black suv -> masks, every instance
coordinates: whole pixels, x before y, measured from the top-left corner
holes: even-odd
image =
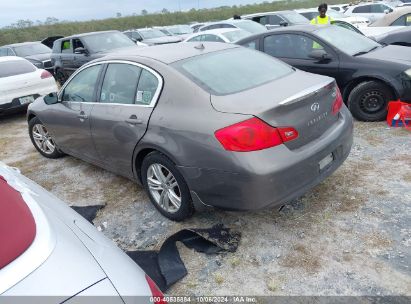
[[[47,46],[39,42],[23,42],[25,43],[20,43],[5,45],[0,47],[0,56],[16,56],[24,58],[31,62],[35,66],[40,69],[45,69],[51,71],[53,70],[51,60],[50,58],[51,54],[51,49]]]
[[[53,47],[51,58],[52,64],[54,68],[55,77],[60,84],[64,84],[64,83],[72,73],[85,63],[104,56],[108,53],[120,48],[137,47],[127,36],[118,31],[105,31],[103,32],[97,32],[85,33],[62,38],[55,41]]]

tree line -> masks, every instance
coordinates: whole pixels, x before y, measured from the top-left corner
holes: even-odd
[[[27,20],[21,20],[10,26],[0,29],[0,45],[22,42],[41,40],[47,37],[52,36],[61,35],[66,36],[79,33],[108,30],[125,30],[135,28],[170,25],[177,24],[184,24],[192,22],[200,22],[222,20],[229,18],[236,14],[240,15],[261,12],[293,9],[300,8],[316,7],[322,0],[282,0],[284,1],[266,2],[258,4],[254,4],[238,6],[226,6],[210,9],[202,9],[198,10],[194,8],[187,12],[170,12],[165,9],[160,13],[154,14],[150,14],[144,9],[140,15],[127,16],[123,17],[121,15],[116,18],[78,22],[61,21],[56,18],[52,17],[47,18],[44,22]],[[341,3],[343,0],[331,0],[327,3],[334,4]]]

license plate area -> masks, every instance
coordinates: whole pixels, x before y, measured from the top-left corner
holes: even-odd
[[[318,163],[319,165],[319,170],[321,171],[325,169],[330,166],[333,161],[334,161],[334,157],[333,153],[330,153]]]
[[[21,105],[23,105],[34,102],[34,96],[27,96],[19,98],[19,101]]]

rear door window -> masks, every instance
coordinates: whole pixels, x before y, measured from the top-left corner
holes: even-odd
[[[8,77],[13,76],[30,73],[36,71],[36,69],[32,64],[25,60],[14,60],[12,61],[0,62],[0,78]]]
[[[130,104],[135,104],[135,99],[138,81],[142,70],[140,67],[134,65],[119,63],[113,63],[108,66],[104,79],[100,96],[100,102],[103,103]]]
[[[264,52],[274,57],[284,58],[303,59],[311,59],[309,55],[313,50],[318,49],[323,49],[322,45],[308,37],[302,35],[292,34],[283,34],[281,35],[275,35],[267,36],[264,40]]]
[[[284,23],[284,19],[277,15],[270,15],[269,18],[269,20],[268,24],[273,25],[280,25],[283,21]]]
[[[159,80],[154,74],[149,71],[145,69],[143,69],[139,80],[137,91],[136,100],[136,104],[145,105],[150,105],[156,98],[156,96],[159,92]]]
[[[62,40],[61,47],[61,52],[64,53],[72,53],[71,40],[64,40],[63,42]]]
[[[371,12],[371,8],[370,5],[366,5],[358,7],[357,7],[353,9],[353,13],[369,13]]]
[[[7,56],[7,49],[5,48],[0,48],[0,56]]]

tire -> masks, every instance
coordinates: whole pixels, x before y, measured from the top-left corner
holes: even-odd
[[[350,92],[347,105],[353,116],[360,121],[380,121],[386,119],[388,102],[394,98],[394,95],[390,87],[378,81],[367,81],[359,84]]]
[[[61,157],[65,154],[59,151],[52,138],[49,134],[46,128],[38,118],[34,116],[29,122],[29,135],[32,142],[34,146],[40,154],[47,158],[54,159]]]
[[[64,72],[63,73],[62,69],[57,69],[55,73],[55,78],[60,85],[61,86],[63,86],[66,81],[68,78]]]
[[[192,216],[194,212],[194,208],[189,189],[183,177],[171,160],[164,155],[158,152],[152,152],[145,157],[141,166],[142,181],[146,191],[148,194],[152,203],[160,213],[169,219],[175,221],[181,221]],[[163,189],[167,186],[166,190]]]

